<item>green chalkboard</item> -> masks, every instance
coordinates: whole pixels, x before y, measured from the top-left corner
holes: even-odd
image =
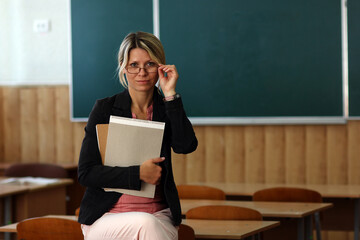
[[[164,46],[167,58],[167,63],[176,65],[180,75],[177,90],[182,96],[188,116],[201,118],[224,117],[343,117],[341,34],[341,7],[340,0],[254,0],[250,1],[234,0],[159,0],[160,12],[160,38]],[[125,0],[71,0],[71,9],[73,76],[72,85],[72,118],[77,119],[87,118],[96,99],[112,95],[121,90],[116,74],[116,52],[123,38],[129,31],[142,31],[153,32],[152,1],[146,0],[137,1]]]
[[[353,117],[360,117],[360,24],[360,0],[349,0],[347,6],[348,4],[348,39],[349,77],[349,115]]]
[[[72,108],[71,112],[73,120],[87,118],[94,104],[96,99],[102,98],[113,95],[122,90],[116,73],[117,61],[117,51],[123,39],[129,32],[138,31],[153,32],[153,26],[152,2],[148,0],[139,0],[135,1],[129,0],[71,0],[71,26],[72,48],[72,79],[71,94]]]
[[[342,100],[341,47],[341,5],[339,0],[254,0],[250,1],[228,0],[168,0],[160,2],[160,28],[161,38],[167,53],[168,62],[177,64],[180,75],[178,91],[184,95],[184,100],[188,115],[196,117],[228,117],[317,116],[343,116]]]

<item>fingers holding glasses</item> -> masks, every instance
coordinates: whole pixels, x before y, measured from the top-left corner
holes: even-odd
[[[159,74],[160,86],[164,93],[165,97],[167,96],[171,96],[176,94],[175,88],[178,77],[178,73],[176,68],[175,65],[167,65],[159,64],[158,73]]]

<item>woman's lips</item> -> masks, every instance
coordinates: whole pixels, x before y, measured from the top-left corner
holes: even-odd
[[[137,83],[141,84],[145,84],[149,83],[149,80],[137,80]]]

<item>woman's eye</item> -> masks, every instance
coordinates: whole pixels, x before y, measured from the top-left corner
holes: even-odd
[[[147,65],[147,66],[152,67],[152,66],[156,66],[156,63],[152,62],[148,62]]]
[[[137,63],[131,63],[130,66],[133,67],[137,67]]]

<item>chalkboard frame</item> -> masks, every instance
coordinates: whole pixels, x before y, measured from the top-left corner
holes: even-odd
[[[341,124],[345,123],[347,118],[346,113],[346,108],[345,106],[347,101],[346,97],[348,96],[344,93],[343,100],[343,114],[338,116],[324,117],[323,116],[319,117],[316,116],[312,117],[303,117],[299,116],[293,117],[276,117],[278,116],[270,117],[209,117],[189,117],[193,124],[198,125],[222,125],[260,124]],[[72,108],[71,110],[71,120],[77,122],[87,121],[87,117],[74,117]],[[71,85],[71,98],[73,95],[73,88]],[[154,16],[153,16],[155,20],[159,16]],[[342,82],[344,90],[345,89],[344,82]],[[159,1],[157,0],[153,0],[153,3]],[[71,103],[71,109],[74,104]],[[159,14],[159,10],[157,10],[157,14]]]

